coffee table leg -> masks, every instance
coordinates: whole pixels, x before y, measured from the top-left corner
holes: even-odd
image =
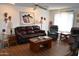
[[[44,47],[51,48],[52,42],[53,41],[48,41],[48,42],[42,45],[46,46]]]
[[[48,48],[51,48],[52,42],[53,41],[49,41],[48,44]]]
[[[39,44],[31,43],[30,44],[30,49],[33,51],[38,52],[40,49],[40,45]]]

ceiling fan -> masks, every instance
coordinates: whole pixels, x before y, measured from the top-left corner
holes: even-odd
[[[44,10],[49,10],[45,7],[41,6],[38,4],[34,4],[34,10],[38,9],[36,8],[38,7]]]

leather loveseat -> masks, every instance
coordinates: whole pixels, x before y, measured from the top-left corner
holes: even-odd
[[[75,41],[76,41],[77,44],[78,42],[78,49],[79,47],[79,27],[72,27],[71,30],[71,35],[76,37]]]
[[[17,38],[17,43],[20,44],[29,42],[29,38],[31,38],[39,36],[45,36],[46,34],[44,30],[40,30],[40,27],[36,25],[34,26],[28,26],[16,27],[15,30],[15,34]]]

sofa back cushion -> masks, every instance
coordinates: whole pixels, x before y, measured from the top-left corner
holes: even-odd
[[[33,30],[40,30],[40,27],[38,26],[32,26],[33,28]]]
[[[79,36],[79,28],[78,27],[74,27],[72,28],[71,29],[71,34],[78,34]]]
[[[20,31],[26,31],[26,28],[24,27],[19,28],[22,30]]]
[[[21,27],[16,27],[15,29],[15,33],[16,35],[19,31],[20,34],[21,30],[22,32]]]
[[[58,32],[58,26],[56,25],[54,25],[50,27],[49,30],[51,32]]]
[[[25,29],[26,31],[33,30],[33,27],[31,26],[26,26]]]

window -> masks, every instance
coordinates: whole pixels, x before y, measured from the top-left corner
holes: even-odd
[[[59,31],[71,32],[70,31],[73,24],[73,12],[62,12],[60,13],[56,13],[54,16],[54,25],[58,25]]]

